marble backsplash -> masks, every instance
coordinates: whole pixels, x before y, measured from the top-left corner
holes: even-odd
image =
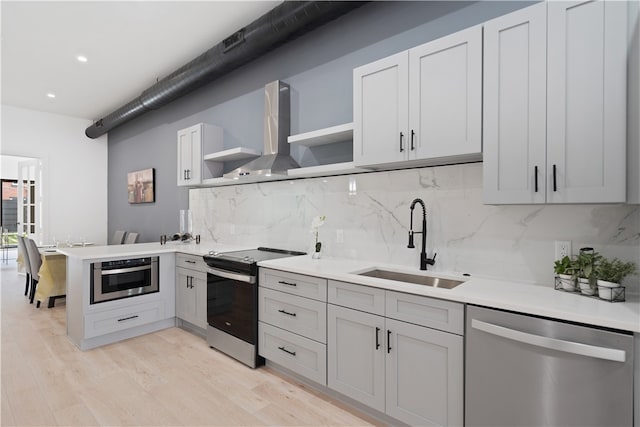
[[[418,267],[421,236],[415,235],[416,249],[407,249],[411,201],[420,197],[427,207],[427,251],[429,258],[437,251],[436,264],[429,270],[468,273],[474,276],[491,277],[538,284],[553,284],[554,240],[571,240],[574,254],[581,247],[590,246],[606,256],[640,262],[640,205],[531,205],[495,206],[482,204],[482,163],[468,164],[261,183],[190,190],[189,202],[193,215],[194,233],[201,235],[203,240],[231,244],[261,245],[313,252],[314,237],[310,230],[312,219],[318,215],[327,215],[326,223],[319,230],[323,256],[351,258]],[[414,214],[414,231],[421,228],[421,208],[417,205]],[[637,290],[639,280],[637,276],[624,282]]]

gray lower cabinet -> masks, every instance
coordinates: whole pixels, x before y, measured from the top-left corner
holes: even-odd
[[[176,260],[176,317],[191,324],[203,329],[207,329],[207,314],[206,310],[207,290],[207,277],[205,267],[201,265],[202,259],[200,258],[182,254],[178,254]]]
[[[262,357],[321,385],[326,386],[326,317],[327,279],[291,273],[270,269],[260,268],[260,283],[258,293],[258,352]]]
[[[382,290],[358,285],[329,281],[329,303],[327,313],[327,383],[329,387],[357,401],[410,425],[463,425],[463,383],[463,336],[392,318],[398,315],[398,311],[390,307],[407,307],[415,322],[431,325],[434,315],[439,319],[442,309],[447,312],[446,318],[452,319],[456,325],[464,320],[463,305],[450,303],[425,297],[386,291],[386,313],[380,313],[379,304],[369,304],[377,314],[360,311],[365,306],[362,301],[373,300],[364,296],[378,294]],[[354,303],[359,310],[348,308],[345,298],[332,298],[350,285],[354,290],[349,299],[356,293],[364,297]]]
[[[386,332],[390,349],[386,355],[386,413],[392,417],[412,425],[441,425],[462,426],[464,405],[463,340],[461,336],[386,318]]]
[[[385,317],[350,309],[329,304],[327,320],[328,329],[327,334],[327,383],[328,387],[381,412],[385,412],[385,364],[386,350],[384,333],[385,327]]]

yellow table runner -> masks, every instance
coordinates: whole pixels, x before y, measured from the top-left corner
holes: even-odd
[[[22,273],[26,272],[24,262],[23,256],[21,251],[18,251],[17,260],[16,260],[18,264],[18,272],[21,273]]]
[[[51,296],[66,295],[66,256],[58,253],[42,253],[42,264],[39,270],[39,274],[40,278],[36,289],[35,300],[43,302]]]

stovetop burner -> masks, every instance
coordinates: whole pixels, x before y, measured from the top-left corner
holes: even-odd
[[[257,262],[293,256],[305,255],[305,252],[294,251],[270,248],[263,247],[259,247],[255,249],[226,252],[211,252],[207,255],[202,256],[205,262],[210,267],[237,272],[247,273],[253,275],[257,274]]]

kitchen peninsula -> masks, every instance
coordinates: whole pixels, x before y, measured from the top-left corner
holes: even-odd
[[[66,294],[67,334],[70,340],[81,349],[85,350],[162,329],[175,326],[176,300],[175,284],[176,280],[176,252],[184,252],[201,256],[212,250],[228,251],[241,248],[216,245],[173,243],[162,245],[158,243],[62,248],[58,251],[67,256],[67,289]],[[95,266],[109,264],[113,269],[107,272],[102,272],[103,277],[110,277],[111,282],[119,280],[110,273],[123,273],[132,261],[153,260],[157,258],[155,273],[146,271],[157,279],[157,289],[150,293],[119,296],[113,300],[94,301],[94,288],[93,283],[101,278],[92,277],[95,273]],[[129,269],[134,274],[142,274],[148,267],[136,266]],[[132,278],[124,278],[123,280],[135,280]]]

